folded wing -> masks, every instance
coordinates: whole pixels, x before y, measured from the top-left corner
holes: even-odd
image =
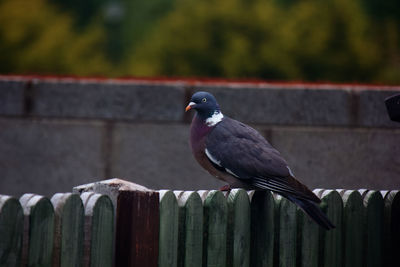
[[[208,158],[218,170],[223,170],[229,173],[243,182],[258,188],[265,189],[284,195],[290,195],[297,198],[310,200],[319,204],[320,201],[308,188],[296,180],[292,175],[287,163],[276,149],[271,146],[265,138],[252,128],[238,121],[225,117],[209,134],[206,141],[206,154]]]

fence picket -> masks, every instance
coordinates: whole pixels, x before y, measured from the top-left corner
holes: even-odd
[[[343,203],[341,197],[337,191],[331,190],[325,190],[322,194],[322,201],[321,205],[322,209],[326,211],[327,216],[336,227],[336,228],[329,231],[323,231],[322,236],[324,241],[322,265],[325,267],[343,267],[342,250],[342,221]]]
[[[18,200],[10,196],[0,195],[0,263],[0,267],[9,267],[20,266],[21,260],[22,243],[23,229],[23,211],[20,204]]]
[[[320,227],[307,215],[300,209],[297,210],[298,216],[298,225],[299,223],[298,231],[299,229],[298,238],[298,242],[300,242],[299,251],[300,255],[299,264],[303,267],[318,267],[319,253],[318,254],[319,248],[319,243]]]
[[[297,231],[297,206],[285,198],[281,197],[277,197],[277,203],[279,206],[279,266],[284,267],[296,267]]]
[[[272,194],[268,191],[251,191],[249,193],[251,197],[251,231],[250,266],[258,267],[265,266],[273,266],[274,240],[274,222],[275,218],[274,211],[274,200]]]
[[[201,198],[197,192],[187,191],[180,194],[178,199],[179,211],[179,236],[178,259],[178,266],[193,267],[202,267],[203,232],[203,207]]]
[[[53,266],[59,266],[63,267],[72,266],[82,266],[83,260],[84,222],[84,211],[82,202],[78,194],[66,193],[56,193],[51,199],[55,212],[55,234]]]
[[[27,264],[29,266],[51,266],[53,253],[54,229],[54,209],[49,199],[43,196],[32,194],[24,194],[20,199],[20,203],[23,209],[25,217],[24,238],[23,265]]]
[[[249,196],[248,198],[247,192],[242,189],[232,189],[229,194],[227,199],[228,209],[228,216],[227,249],[227,266],[249,266],[250,262],[250,222],[251,214]]]
[[[227,203],[222,191],[211,190],[208,194],[204,201],[204,232],[203,255],[203,265],[205,264],[210,267],[222,267],[226,266],[226,247],[227,215]]]
[[[368,191],[364,198],[364,205],[366,208],[366,227],[364,232],[366,236],[366,250],[364,260],[365,258],[365,266],[383,266],[383,241],[384,209],[384,204],[382,196],[379,191]]]
[[[384,233],[385,253],[385,266],[389,267],[394,266],[400,261],[400,256],[398,252],[400,251],[400,196],[400,191],[394,190],[385,194],[384,199],[385,208],[384,212],[385,220],[385,229]]]
[[[89,192],[81,193],[81,198],[85,209],[84,242],[85,245],[84,250],[84,266],[86,267],[90,266],[95,267],[111,267],[113,262],[113,248],[114,226],[114,210],[112,202],[108,196]]]
[[[345,245],[344,252],[344,266],[349,267],[361,267],[363,263],[363,252],[364,238],[363,240],[365,211],[363,204],[363,200],[361,194],[356,190],[347,190],[343,192],[342,198],[344,203],[343,216],[343,222],[344,244]]]
[[[102,192],[93,190],[99,188],[96,183],[80,188],[81,195],[70,193],[56,194],[50,199],[36,194],[25,194],[18,200],[9,196],[0,195],[0,266],[72,266],[97,267],[128,266],[217,267],[234,266],[326,267],[397,266],[400,259],[398,252],[400,248],[400,191],[347,190],[343,189],[331,190],[317,189],[313,192],[322,199],[321,208],[337,228],[327,231],[321,228],[297,206],[285,198],[267,191],[246,191],[242,189],[234,189],[228,192],[213,190],[188,191],[150,190],[138,185],[128,187],[119,185],[125,181],[116,180],[117,184],[108,184]],[[108,194],[114,199],[114,205]]]
[[[175,195],[172,191],[164,190],[159,191],[160,204],[159,209],[160,209],[160,213],[159,247],[158,266],[163,267],[172,267],[177,266],[178,242],[178,218],[179,218],[177,201]]]

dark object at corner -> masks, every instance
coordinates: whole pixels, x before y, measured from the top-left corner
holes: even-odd
[[[388,113],[391,120],[395,121],[400,122],[400,94],[396,94],[385,99],[385,102]]]

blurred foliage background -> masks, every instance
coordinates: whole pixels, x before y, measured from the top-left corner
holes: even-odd
[[[120,0],[0,0],[0,74],[42,74],[89,75],[110,77],[131,76],[213,77],[254,79],[353,82],[400,84],[400,0],[301,0],[156,0],[150,1]]]

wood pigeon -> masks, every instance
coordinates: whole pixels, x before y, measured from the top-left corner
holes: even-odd
[[[272,147],[268,141],[254,129],[247,125],[223,115],[217,102],[213,95],[207,92],[197,92],[192,97],[185,111],[195,109],[196,113],[191,124],[190,143],[193,154],[198,163],[212,175],[228,183],[222,190],[227,190],[231,188],[243,188],[248,190],[259,189],[269,190],[283,196],[296,204],[301,208],[318,224],[328,230],[336,228],[317,205],[321,200],[310,190],[296,179],[287,163],[276,149]]]

